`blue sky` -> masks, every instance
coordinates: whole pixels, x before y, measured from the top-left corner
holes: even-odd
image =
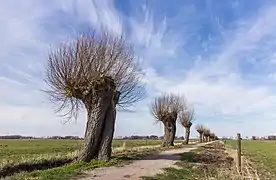
[[[245,136],[275,134],[276,130],[276,38],[276,2],[259,0],[244,1],[192,0],[183,1],[179,0],[169,1],[161,0],[141,1],[119,0],[114,1],[70,0],[2,0],[0,4],[0,62],[0,86],[1,90],[0,99],[0,134],[17,134],[43,136],[52,135],[84,135],[86,111],[82,111],[78,119],[63,125],[63,119],[54,114],[54,108],[48,101],[46,95],[39,90],[47,87],[43,80],[47,59],[47,54],[50,47],[54,48],[60,43],[71,39],[84,32],[88,32],[94,29],[98,31],[104,28],[116,35],[124,35],[133,45],[137,54],[144,63],[146,75],[144,81],[147,85],[148,97],[136,105],[134,113],[119,112],[117,117],[116,130],[116,135],[153,134],[161,135],[163,131],[162,124],[155,124],[154,120],[149,111],[149,105],[155,96],[163,92],[172,92],[185,94],[191,105],[195,108],[196,116],[196,123],[203,123],[220,136],[234,136],[239,131]],[[183,135],[184,131],[179,127],[176,135]],[[191,136],[197,136],[194,128]]]

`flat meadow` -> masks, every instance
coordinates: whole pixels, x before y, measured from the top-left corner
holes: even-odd
[[[272,178],[272,177],[276,179],[276,141],[272,140],[242,140],[242,153],[244,157],[249,158],[252,163],[252,167],[253,165],[258,171],[263,178]],[[228,140],[230,141],[227,141],[227,144],[234,148],[236,148],[236,141],[232,140]]]
[[[82,169],[89,168],[93,168],[115,164],[125,159],[134,158],[158,151],[162,147],[154,147],[161,144],[161,140],[113,140],[112,145],[113,149],[122,148],[120,151],[113,153],[114,158],[109,162],[100,162],[95,160],[90,163],[72,163],[77,156],[78,151],[81,146],[82,142],[81,140],[64,140],[40,139],[22,140],[16,139],[18,140],[0,140],[0,178],[8,176],[13,177],[10,179],[27,179],[31,178],[40,179],[67,179],[72,177]],[[140,149],[141,146],[148,147],[144,150]],[[21,174],[16,175],[17,172],[22,172]],[[175,143],[182,142],[176,140]],[[41,169],[38,171],[35,169]],[[47,170],[48,168],[52,169]],[[148,148],[153,147],[155,148]]]
[[[42,155],[47,155],[52,156],[50,155],[66,154],[71,153],[77,150],[81,147],[81,140],[67,140],[37,139],[27,140],[0,140],[0,157],[1,161],[6,159],[11,160],[17,160],[19,159]],[[125,144],[125,147],[128,148],[143,146],[157,145],[161,144],[161,140],[114,140],[112,146],[114,147],[112,148],[121,147]]]

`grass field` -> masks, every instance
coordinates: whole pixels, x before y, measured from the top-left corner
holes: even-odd
[[[76,155],[77,150],[81,147],[81,141],[77,140],[0,140],[0,178],[3,173],[7,175],[12,174],[19,171],[22,167],[28,171],[33,171],[32,168],[36,168],[38,166],[42,169],[47,169],[47,167],[58,167],[68,163],[72,162]],[[136,157],[140,153],[132,149],[133,147],[148,146],[158,145],[161,144],[161,140],[114,140],[112,144],[113,148],[123,147],[124,143],[127,150],[122,153],[116,153],[116,158],[108,163],[104,163],[96,161],[87,164],[83,163],[74,163],[69,166],[51,169],[49,170],[35,171],[32,173],[27,173],[27,176],[40,177],[39,179],[56,179],[58,175],[62,178],[67,178],[77,172],[81,169],[92,168],[111,165],[118,162],[118,158],[120,159]],[[149,153],[152,153],[158,150],[154,149],[149,150],[145,149],[142,153],[144,154]],[[22,179],[26,178],[25,174]],[[62,173],[65,176],[61,176]],[[178,141],[174,141],[177,143]]]
[[[264,179],[268,177],[271,178],[276,179],[276,141],[252,140],[242,140],[242,152],[244,156],[249,158],[252,162],[255,167]],[[233,146],[231,147],[236,148],[236,141],[232,140],[233,141],[227,141],[227,144]]]
[[[81,141],[77,140],[0,140],[0,158],[3,162],[4,159],[15,160],[19,158],[22,159],[22,157],[26,158],[29,157],[46,154],[48,155],[65,154],[78,150],[81,144]],[[112,146],[115,147],[122,147],[124,143],[126,148],[143,146],[156,145],[160,144],[162,142],[159,140],[114,140]]]

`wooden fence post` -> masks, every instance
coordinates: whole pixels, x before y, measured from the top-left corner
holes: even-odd
[[[237,133],[237,153],[238,167],[239,172],[241,173],[241,134],[239,133]]]

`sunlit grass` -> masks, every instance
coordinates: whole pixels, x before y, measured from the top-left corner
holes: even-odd
[[[245,156],[250,158],[250,159],[254,164],[254,165],[261,175],[266,176],[269,174],[270,178],[272,176],[276,178],[276,141],[255,140],[242,140],[242,152]],[[229,140],[231,141],[227,141],[227,144],[234,148],[236,148],[236,141],[234,140]]]

